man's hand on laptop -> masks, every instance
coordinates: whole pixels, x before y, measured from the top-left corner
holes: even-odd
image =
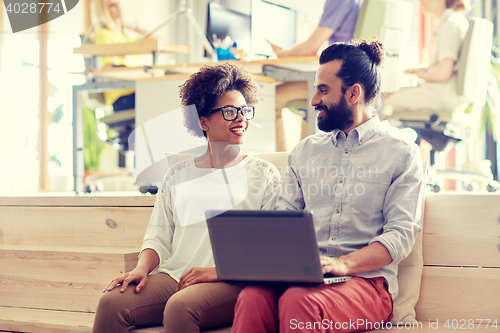
[[[322,266],[322,270],[323,274],[329,273],[334,275],[337,276],[343,276],[347,275],[347,267],[343,261],[341,259],[328,257],[326,256],[320,256],[320,262]]]
[[[215,267],[208,268],[194,267],[186,272],[180,279],[178,284],[177,291],[179,291],[187,287],[198,283],[209,282],[215,282],[219,281],[219,279]]]

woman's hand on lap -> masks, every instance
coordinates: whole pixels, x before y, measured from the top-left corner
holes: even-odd
[[[141,267],[137,267],[130,272],[128,272],[117,278],[112,281],[109,286],[104,289],[103,292],[104,293],[112,290],[120,284],[121,284],[120,292],[124,292],[129,284],[133,282],[137,283],[136,292],[139,293],[144,287],[146,283],[148,275],[147,269]]]
[[[219,281],[219,279],[215,267],[209,268],[193,267],[184,274],[179,281],[178,288],[177,286],[177,291],[181,290],[187,287],[198,283],[209,282],[215,282]]]

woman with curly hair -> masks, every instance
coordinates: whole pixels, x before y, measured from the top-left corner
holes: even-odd
[[[276,167],[270,163],[242,153],[238,148],[243,142],[255,112],[253,104],[258,103],[257,86],[247,72],[239,65],[226,63],[206,66],[189,78],[180,88],[181,101],[186,110],[196,108],[195,118],[185,113],[185,125],[192,134],[207,137],[207,151],[201,156],[185,160],[172,166],[167,172],[157,197],[136,268],[113,280],[105,290],[97,309],[93,332],[128,332],[129,326],[164,326],[164,332],[198,332],[203,329],[231,324],[234,316],[234,306],[242,286],[218,281],[205,216],[205,209],[254,209],[273,210],[276,203],[280,176]]]

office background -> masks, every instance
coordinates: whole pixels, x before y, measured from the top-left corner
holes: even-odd
[[[85,82],[83,57],[72,54],[72,49],[80,45],[80,36],[85,33],[90,24],[88,12],[88,0],[81,0],[75,8],[59,18],[37,27],[16,34],[12,33],[2,0],[1,1],[0,21],[0,124],[0,193],[72,190],[72,133],[71,86]],[[144,0],[139,5],[133,0],[121,0],[124,21],[147,30],[153,29],[179,8],[181,0]],[[202,45],[192,29],[187,26],[186,18],[182,17],[155,33],[166,43],[186,45],[190,48],[188,55],[162,55],[160,61],[164,63],[201,61],[203,57]],[[297,9],[297,43],[305,40],[316,27],[322,12],[324,0],[273,0],[274,3]],[[426,46],[431,38],[432,22],[420,14],[418,0],[399,0],[411,2],[415,7],[413,28],[410,35],[409,46],[415,49],[420,47],[420,58],[425,60]],[[497,0],[472,0],[473,10],[471,15],[488,18],[494,22],[497,36],[500,25]],[[208,0],[188,0],[187,4],[192,10],[202,29],[206,27]],[[250,14],[250,0],[219,0],[214,2],[244,14]],[[489,156],[496,160],[496,143],[492,142],[490,137],[483,136],[479,141],[478,155],[487,154],[486,143],[489,139]],[[145,63],[151,62],[151,57],[144,56]],[[110,156],[110,161],[104,163],[115,164]]]

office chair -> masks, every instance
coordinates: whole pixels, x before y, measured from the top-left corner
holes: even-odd
[[[383,66],[380,70],[383,78],[381,85],[381,92],[393,92],[397,90],[404,73],[403,63],[401,57],[402,51],[406,49],[409,38],[411,26],[413,9],[413,5],[409,2],[397,0],[364,0],[359,12],[354,33],[353,38],[370,40],[374,36],[383,43],[385,52],[385,58]]]
[[[471,170],[449,169],[440,169],[436,167],[436,158],[438,154],[447,152],[456,144],[464,140],[467,136],[463,119],[464,105],[453,111],[437,113],[433,111],[419,110],[401,111],[393,113],[389,118],[395,126],[414,129],[418,135],[418,144],[422,139],[429,142],[432,147],[430,158],[431,167],[429,171],[431,182],[430,187],[435,192],[440,192],[440,187],[435,180],[440,177],[468,182],[466,189],[472,191],[478,186],[473,183],[474,179],[488,182],[487,190],[491,192],[495,191],[498,183],[493,181],[493,175]],[[462,46],[457,72],[457,94],[465,98],[467,103],[480,107],[485,104],[489,77],[491,72],[490,67],[491,48],[493,33],[493,24],[488,20],[480,18],[473,18],[469,20],[470,25]]]

